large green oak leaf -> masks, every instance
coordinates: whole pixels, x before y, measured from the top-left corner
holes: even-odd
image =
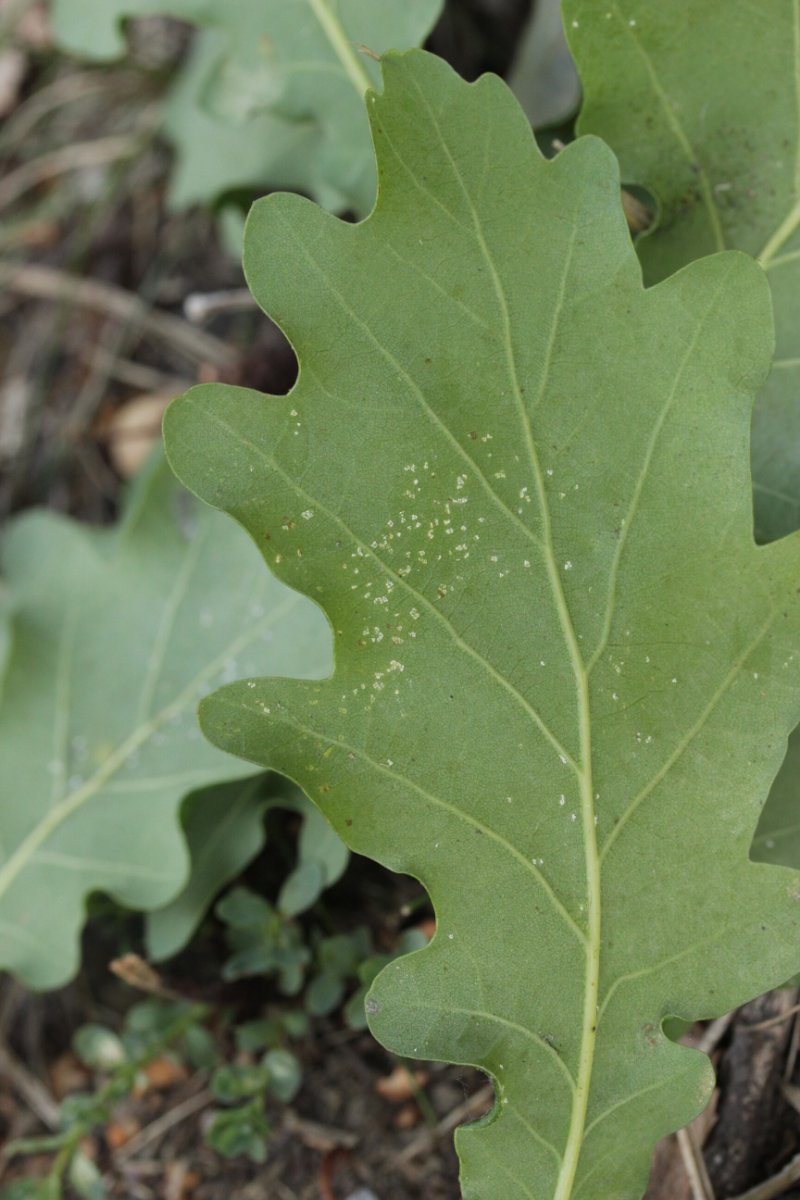
[[[673,0],[667,5],[645,0],[564,0],[565,25],[583,83],[584,103],[577,129],[603,137],[619,157],[623,181],[645,185],[659,202],[655,227],[637,242],[646,282],[656,282],[701,256],[732,247],[759,257],[769,276],[776,317],[777,350],[773,368],[754,410],[752,453],[757,533],[766,540],[800,528],[800,81],[800,3],[796,0],[760,0],[756,3],[721,0]]]
[[[103,890],[131,908],[150,910],[170,902],[185,882],[189,865],[179,815],[184,796],[206,785],[252,774],[246,765],[210,746],[200,737],[195,714],[199,699],[218,683],[255,669],[322,678],[330,667],[330,634],[324,615],[311,603],[267,574],[245,535],[232,536],[226,520],[185,495],[162,460],[154,463],[138,483],[119,528],[109,531],[90,530],[50,513],[27,514],[13,524],[3,546],[3,564],[13,611],[12,637],[0,715],[0,964],[31,987],[50,988],[66,982],[77,968],[79,936],[87,894]]]
[[[385,59],[385,92],[368,96],[380,180],[377,210],[361,225],[346,225],[298,197],[273,196],[255,205],[246,237],[246,271],[257,299],[286,332],[300,359],[300,380],[287,398],[210,385],[187,393],[166,414],[167,454],[186,485],[248,529],[274,573],[321,604],[334,627],[336,672],[324,682],[251,679],[229,685],[201,704],[201,725],[214,743],[296,780],[352,848],[422,880],[435,905],[438,931],[430,947],[387,967],[367,998],[372,1031],[397,1053],[474,1064],[493,1077],[498,1100],[490,1118],[457,1134],[465,1200],[634,1200],[643,1192],[653,1142],[700,1111],[713,1085],[708,1059],[664,1036],[664,1017],[712,1017],[791,976],[800,958],[800,890],[797,873],[748,860],[758,814],[800,711],[800,543],[796,537],[758,548],[753,539],[747,439],[753,395],[768,371],[773,339],[768,287],[759,266],[742,253],[717,254],[646,290],[620,207],[617,163],[602,142],[586,137],[545,162],[516,101],[496,77],[465,85],[441,62],[419,52]]]

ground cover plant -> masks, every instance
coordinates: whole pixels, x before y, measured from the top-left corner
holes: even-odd
[[[598,6],[566,0],[563,20],[584,92],[574,124],[575,72],[544,2],[504,61],[527,108],[493,75],[468,83],[440,57],[415,49],[441,7],[328,3],[234,9],[146,2],[206,26],[178,79],[202,171],[215,159],[215,191],[247,181],[229,166],[262,123],[253,185],[287,184],[308,195],[269,195],[250,210],[243,265],[254,300],[275,324],[259,351],[285,364],[272,374],[240,366],[219,333],[250,337],[227,293],[200,296],[217,334],[147,314],[146,327],[200,360],[203,383],[173,402],[165,418],[166,463],[156,446],[107,531],[43,512],[15,518],[5,539],[0,635],[0,964],[31,988],[50,989],[113,959],[115,976],[157,998],[112,1020],[118,997],[83,1015],[70,1055],[78,1092],[44,1105],[9,1040],[12,1088],[35,1097],[49,1134],[16,1129],[6,1146],[7,1196],[216,1195],[205,1183],[115,1176],[129,1154],[117,1141],[158,1079],[197,1087],[175,1103],[198,1121],[193,1159],[224,1162],[219,1187],[249,1196],[408,1197],[658,1200],[765,1200],[800,1179],[795,1083],[800,936],[797,767],[800,708],[793,240],[798,222],[796,12],[791,4],[727,7],[684,0],[668,13],[635,0]],[[369,1058],[366,1024],[390,1053],[378,1094],[400,1096],[409,1145],[370,1174],[344,1174],[349,1142],[321,1098],[320,1064],[350,1040]],[[82,56],[118,56],[132,0],[95,11],[58,0],[53,29]],[[460,1174],[404,1175],[410,1160],[470,1115],[482,1119],[456,1132]],[[458,1105],[436,1086],[430,1059],[478,1070],[492,1082]],[[326,1144],[318,1181],[299,1182],[286,1146]],[[54,275],[0,263],[12,289],[54,295]],[[127,379],[156,376],[148,360],[121,363],[102,338],[103,357]],[[540,62],[556,81],[545,93],[524,75]],[[148,313],[105,285],[117,312]],[[747,59],[755,88],[746,102],[738,85]],[[398,874],[377,885],[365,857]],[[230,159],[213,158],[212,129],[226,142]],[[560,126],[532,134],[537,111]],[[713,1094],[718,1128],[701,1114]]]

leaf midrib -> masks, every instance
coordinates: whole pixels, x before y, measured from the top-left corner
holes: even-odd
[[[556,560],[549,503],[530,418],[521,387],[514,348],[510,308],[503,284],[484,234],[480,216],[433,109],[422,88],[412,76],[411,81],[428,115],[469,211],[477,244],[489,271],[503,326],[503,338],[510,381],[526,444],[540,508],[543,531],[541,542],[549,584],[566,644],[575,682],[579,735],[579,780],[586,879],[586,912],[587,916],[586,959],[581,1046],[569,1129],[553,1200],[570,1200],[583,1144],[596,1042],[602,912],[600,870],[594,816],[591,726],[588,677]],[[560,320],[565,307],[566,292],[577,236],[577,224],[574,223],[566,254],[541,371],[537,398],[532,407],[537,408],[547,389]]]

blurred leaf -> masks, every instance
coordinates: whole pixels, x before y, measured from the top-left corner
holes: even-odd
[[[294,807],[302,814],[303,822],[299,840],[299,864],[286,879],[278,897],[277,906],[284,915],[291,917],[308,910],[319,898],[324,889],[339,880],[349,861],[349,852],[339,836],[319,810],[298,792]]]
[[[328,1015],[337,1009],[343,1000],[345,993],[344,977],[324,971],[313,979],[306,990],[304,1000],[307,1011],[312,1015],[317,1016]]]
[[[259,1051],[269,1046],[276,1046],[280,1039],[280,1028],[277,1021],[268,1019],[260,1019],[242,1023],[236,1027],[235,1033],[237,1049],[247,1053]]]
[[[183,1048],[186,1059],[195,1070],[207,1071],[217,1066],[220,1061],[221,1053],[216,1041],[208,1029],[198,1023],[189,1027],[183,1035]]]
[[[5,1186],[0,1193],[0,1200],[62,1200],[59,1181],[53,1177],[49,1176],[44,1179],[25,1178],[16,1180]]]
[[[215,910],[218,918],[236,930],[255,930],[260,933],[266,930],[275,919],[275,911],[265,899],[250,889],[242,886],[230,890],[217,905]]]
[[[266,1066],[262,1064],[228,1064],[217,1068],[211,1077],[210,1090],[216,1098],[224,1103],[234,1103],[263,1092],[267,1086],[268,1074]]]
[[[12,633],[12,615],[9,600],[1,580],[0,583],[0,698],[2,694],[6,670],[10,656]]]
[[[274,974],[278,976],[279,985],[284,994],[295,994],[302,984],[303,970],[310,958],[310,952],[303,942],[301,931],[261,897],[247,888],[238,887],[228,894],[216,907],[216,913],[229,927],[225,936],[234,954],[223,966],[223,978],[234,979],[257,974]]]
[[[106,1106],[104,1100],[100,1098],[98,1093],[92,1092],[73,1092],[64,1098],[61,1104],[61,1119],[65,1128],[69,1130],[78,1127],[82,1130],[103,1124],[107,1116]]]
[[[359,965],[372,951],[372,943],[370,933],[366,927],[361,926],[351,933],[335,935],[324,939],[320,942],[317,951],[318,961],[323,970],[347,978],[355,975]]]
[[[774,783],[761,816],[751,851],[751,856],[755,861],[766,862],[792,867],[800,867],[800,730],[795,730],[789,739],[786,756]]]
[[[266,1068],[268,1073],[268,1090],[279,1100],[286,1103],[291,1102],[298,1092],[302,1082],[302,1068],[297,1058],[291,1052],[281,1049],[275,1049],[268,1052],[263,1059],[263,1064]]]
[[[170,901],[186,879],[188,857],[177,814],[187,791],[221,779],[251,775],[253,769],[210,746],[201,736],[194,717],[197,702],[213,683],[270,668],[321,677],[330,669],[330,631],[316,605],[264,573],[249,539],[207,508],[196,504],[177,484],[163,460],[156,460],[134,488],[119,527],[111,531],[86,529],[53,514],[33,513],[14,522],[4,544],[4,567],[15,610],[13,642],[0,721],[0,963],[31,987],[55,987],[71,977],[78,963],[78,940],[87,893],[103,890],[131,909],[153,909]]]
[[[74,1053],[88,1067],[104,1071],[108,1071],[126,1060],[126,1050],[121,1040],[112,1030],[97,1024],[86,1024],[77,1030],[72,1042]]]
[[[373,54],[420,45],[440,14],[443,0],[243,0],[224,4],[215,0],[54,0],[53,25],[56,38],[64,48],[84,56],[107,60],[124,51],[120,28],[122,18],[163,12],[206,28],[174,96],[166,128],[176,143],[181,161],[173,195],[176,203],[205,199],[244,184],[290,188],[309,193],[326,206],[339,210],[350,208],[365,216],[375,199],[375,168],[362,96],[367,87],[379,83],[378,65],[357,47],[366,45]]]
[[[299,857],[301,863],[314,862],[320,867],[324,888],[329,887],[340,879],[349,861],[349,852],[339,836],[318,808],[308,800],[299,791],[294,794],[298,797],[298,806],[303,815],[303,822],[299,842]]]
[[[357,989],[349,998],[344,1007],[343,1014],[345,1022],[349,1028],[356,1030],[364,1030],[368,1028],[367,1016],[365,1005],[369,984],[365,984]]]
[[[282,1015],[282,1023],[289,1038],[296,1039],[300,1039],[306,1037],[309,1031],[310,1023],[307,1015],[300,1010],[286,1011]]]
[[[225,44],[224,35],[210,28],[197,35],[169,93],[165,116],[164,132],[176,148],[176,160],[169,184],[169,203],[177,209],[197,203],[208,205],[227,194],[242,189],[262,189],[267,185],[277,189],[303,190],[310,163],[318,152],[321,134],[317,126],[306,120],[292,121],[267,111],[256,113],[246,121],[233,121],[207,109],[203,99]],[[343,200],[338,191],[321,189],[319,199],[329,207],[341,207]]]
[[[245,1156],[257,1163],[263,1163],[267,1156],[266,1140],[270,1132],[270,1127],[265,1114],[262,1100],[258,1098],[240,1107],[216,1112],[206,1135],[209,1145],[226,1158]]]
[[[300,864],[289,876],[282,887],[278,900],[278,906],[286,916],[291,917],[307,910],[318,898],[324,888],[324,873],[320,864],[312,860]]]
[[[105,1200],[107,1193],[98,1167],[82,1150],[78,1149],[73,1156],[69,1166],[68,1177],[70,1185],[82,1200]]]
[[[146,916],[146,938],[149,958],[158,961],[174,955],[187,944],[215,897],[228,882],[237,877],[261,850],[265,841],[264,812],[287,785],[280,777],[261,774],[246,780],[223,784],[191,794],[184,803],[181,819],[190,859],[189,876],[185,887],[169,904]]]

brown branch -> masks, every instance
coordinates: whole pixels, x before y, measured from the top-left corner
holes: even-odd
[[[783,1169],[770,1179],[745,1192],[734,1198],[734,1200],[772,1200],[783,1195],[792,1184],[800,1181],[800,1155],[796,1155]]]

